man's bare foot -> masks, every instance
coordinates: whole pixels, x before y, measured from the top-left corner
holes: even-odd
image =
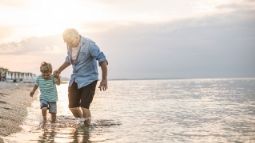
[[[91,126],[90,125],[90,121],[89,120],[85,120],[84,122],[84,126],[87,127]]]

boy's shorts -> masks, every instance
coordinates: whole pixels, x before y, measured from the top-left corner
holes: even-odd
[[[49,113],[57,113],[57,107],[56,102],[49,102],[44,100],[40,100],[40,106],[41,110],[43,107],[47,107],[49,109]]]
[[[95,93],[96,83],[97,85],[97,81],[98,80],[94,81],[88,85],[83,87],[79,89],[78,90],[78,86],[76,82],[73,82],[73,83],[68,89],[69,107],[70,108],[80,107],[89,109],[91,103],[93,99]]]

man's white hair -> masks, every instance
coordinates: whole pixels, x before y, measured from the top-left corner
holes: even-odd
[[[74,38],[79,36],[79,34],[77,30],[73,28],[68,28],[70,29],[66,29],[63,33],[63,37],[64,41],[69,41],[73,39]]]

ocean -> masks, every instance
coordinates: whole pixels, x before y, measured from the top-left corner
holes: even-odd
[[[91,105],[92,123],[89,128],[77,124],[68,108],[67,84],[63,84],[58,87],[59,100],[58,105],[57,123],[53,124],[49,123],[43,128],[40,126],[41,118],[41,112],[39,106],[39,101],[36,99],[28,109],[28,114],[22,126],[22,131],[3,138],[5,142],[20,142],[24,143],[45,142],[64,143],[68,142],[73,143],[80,143],[84,142],[93,143],[112,143],[116,142],[125,143],[202,143],[255,143],[255,78],[222,78],[220,79],[176,79],[154,80],[113,80],[108,83],[109,89],[104,92],[96,90],[96,94]]]

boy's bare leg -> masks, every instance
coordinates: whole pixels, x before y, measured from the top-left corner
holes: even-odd
[[[54,123],[55,123],[56,119],[56,113],[51,113],[51,122]]]
[[[43,122],[45,123],[47,120],[47,112],[48,108],[46,107],[44,107],[40,110],[42,110]]]
[[[75,118],[79,118],[83,117],[82,111],[81,111],[80,107],[77,107],[73,108],[69,108]]]
[[[89,126],[91,122],[91,114],[90,110],[86,108],[82,108],[83,114],[83,118],[85,119],[84,124],[87,126]]]

